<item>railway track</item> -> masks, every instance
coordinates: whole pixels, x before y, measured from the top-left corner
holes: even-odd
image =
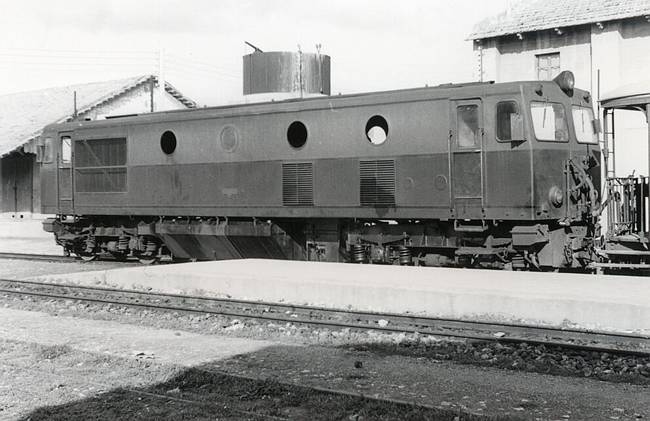
[[[0,252],[0,259],[8,259],[32,261],[38,261],[58,263],[72,263],[95,264],[99,265],[106,264],[113,264],[117,263],[129,265],[141,264],[136,260],[129,260],[103,259],[83,260],[85,259],[73,256],[42,254],[20,253]]]
[[[47,298],[74,300],[103,304],[111,304],[167,311],[201,313],[282,323],[294,323],[336,329],[374,330],[389,333],[415,333],[445,337],[494,342],[540,344],[571,349],[650,357],[650,337],[645,336],[573,329],[562,329],[538,326],[508,324],[474,321],[465,321],[400,314],[355,311],[287,304],[137,291],[130,290],[59,284],[22,280],[1,279],[0,284],[0,293]]]
[[[72,256],[57,255],[35,254],[22,253],[18,253],[0,252],[0,259],[10,259],[25,260],[38,261],[61,262],[74,262],[78,260]]]

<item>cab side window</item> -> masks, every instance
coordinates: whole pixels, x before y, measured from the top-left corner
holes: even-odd
[[[496,131],[497,139],[501,141],[518,141],[523,140],[523,118],[520,112],[518,104],[514,101],[505,101],[497,103],[496,122]]]
[[[72,151],[71,138],[67,136],[61,138],[61,163],[65,164],[69,164],[71,161]]]
[[[470,148],[477,147],[479,143],[479,130],[478,107],[477,105],[465,105],[457,107],[457,120],[458,146],[464,148]]]
[[[50,137],[45,137],[42,147],[39,147],[39,151],[41,155],[41,162],[46,163],[51,163],[54,158],[54,152],[53,139]]]

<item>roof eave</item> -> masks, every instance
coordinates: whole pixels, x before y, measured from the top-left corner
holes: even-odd
[[[602,109],[603,108],[634,109],[640,107],[644,107],[650,103],[650,93],[647,94],[630,96],[625,97],[613,98],[600,101]]]
[[[567,28],[590,25],[598,23],[605,23],[628,19],[639,18],[650,15],[647,13],[631,13],[627,15],[613,16],[604,16],[600,19],[590,19],[582,21],[577,21],[568,25],[554,24],[541,25],[533,29],[527,28],[522,28],[520,31],[510,30],[502,32],[495,32],[491,31],[475,32],[468,36],[467,41],[472,41],[495,38],[520,34],[524,35],[528,33],[551,30],[558,28]]]

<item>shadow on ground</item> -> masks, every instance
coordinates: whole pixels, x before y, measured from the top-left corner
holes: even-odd
[[[269,419],[350,420],[472,420],[495,419],[464,414],[458,410],[429,408],[404,402],[388,402],[356,395],[343,395],[287,383],[301,379],[303,384],[317,384],[324,388],[354,390],[355,384],[363,392],[370,382],[372,366],[356,359],[358,355],[339,350],[334,355],[323,358],[322,349],[290,346],[274,346],[248,354],[242,354],[229,359],[186,369],[167,381],[136,388],[119,388],[84,399],[61,405],[38,408],[23,418],[24,421],[49,420],[84,421],[89,419],[108,420],[212,420]],[[271,374],[281,371],[285,377],[282,383]],[[385,373],[387,381],[401,381],[391,377],[392,373]],[[242,374],[238,377],[228,376],[227,372]],[[311,370],[306,369],[310,361],[315,361]],[[259,376],[267,380],[252,379]]]

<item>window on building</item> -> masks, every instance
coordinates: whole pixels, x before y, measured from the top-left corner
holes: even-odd
[[[536,56],[537,62],[537,74],[538,80],[551,80],[560,73],[560,53],[552,53],[550,54],[544,54]]]

